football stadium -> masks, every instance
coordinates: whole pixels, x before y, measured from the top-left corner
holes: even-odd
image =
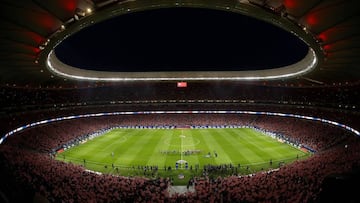
[[[353,0],[127,0],[56,0],[50,1],[28,0],[2,0],[0,10],[0,100],[1,104],[0,153],[0,202],[360,202],[360,196],[356,190],[360,177],[360,67],[360,25],[360,2]]]

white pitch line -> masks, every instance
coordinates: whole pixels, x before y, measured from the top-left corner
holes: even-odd
[[[183,130],[181,130],[181,137],[180,135],[181,141],[181,151],[180,152],[181,156],[181,160],[183,160],[183,152],[182,154],[183,150]],[[182,169],[182,166],[181,167]]]

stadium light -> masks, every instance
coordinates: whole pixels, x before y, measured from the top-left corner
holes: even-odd
[[[209,80],[229,80],[242,81],[265,80],[282,79],[300,76],[313,70],[318,65],[318,59],[313,49],[309,48],[309,52],[305,58],[299,62],[285,67],[271,69],[251,71],[208,72],[190,72],[186,74],[182,72],[156,72],[152,73],[130,72],[132,73],[124,72],[114,72],[96,71],[81,69],[62,63],[56,56],[53,50],[49,53],[46,62],[47,68],[56,75],[70,79],[96,81],[157,81],[161,80],[166,81],[176,81],[181,80],[186,81]]]
[[[91,8],[87,8],[86,11],[87,14],[91,14],[92,13],[92,9]]]

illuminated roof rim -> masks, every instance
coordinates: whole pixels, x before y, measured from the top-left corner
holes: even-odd
[[[116,6],[95,13],[89,16],[82,18],[67,29],[57,33],[54,38],[43,51],[40,56],[40,60],[48,69],[52,73],[58,76],[75,80],[104,81],[116,82],[117,81],[145,81],[174,80],[237,80],[242,81],[282,79],[296,77],[300,76],[312,71],[322,62],[323,56],[319,45],[315,40],[312,35],[302,29],[297,25],[284,18],[254,6],[234,1],[224,1],[218,0],[210,2],[203,0],[197,0],[196,4],[187,2],[179,4],[169,0],[155,0],[148,3],[142,2],[138,4],[131,2],[120,3]],[[308,54],[301,60],[293,64],[283,67],[263,70],[249,71],[229,71],[223,72],[219,71],[199,72],[120,72],[95,71],[82,69],[67,65],[61,62],[56,56],[53,49],[65,39],[71,35],[91,25],[113,17],[125,14],[131,12],[136,12],[144,10],[175,7],[181,7],[186,7],[207,8],[221,10],[238,13],[259,19],[265,21],[281,28],[293,34],[306,43],[309,47]]]
[[[150,81],[165,80],[169,81],[186,80],[241,80],[245,81],[258,80],[268,80],[295,77],[309,72],[315,68],[318,63],[318,61],[314,51],[310,48],[308,53],[304,59],[294,64],[279,68],[263,70],[247,71],[228,71],[224,72],[220,71],[196,72],[115,72],[97,71],[81,69],[64,64],[58,59],[53,51],[50,52],[48,57],[47,64],[48,69],[55,74],[69,79],[97,81]],[[302,63],[309,63],[305,65]]]

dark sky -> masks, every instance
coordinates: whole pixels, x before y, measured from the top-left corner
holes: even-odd
[[[306,55],[308,48],[304,43],[291,34],[277,27],[255,19],[234,13],[214,10],[191,8],[171,8],[165,9],[151,10],[123,15],[92,26],[81,31],[68,38],[56,48],[56,53],[60,60],[67,64],[82,68],[95,70],[136,72],[153,71],[220,71],[243,70],[254,70],[278,67],[291,64],[301,59]]]

